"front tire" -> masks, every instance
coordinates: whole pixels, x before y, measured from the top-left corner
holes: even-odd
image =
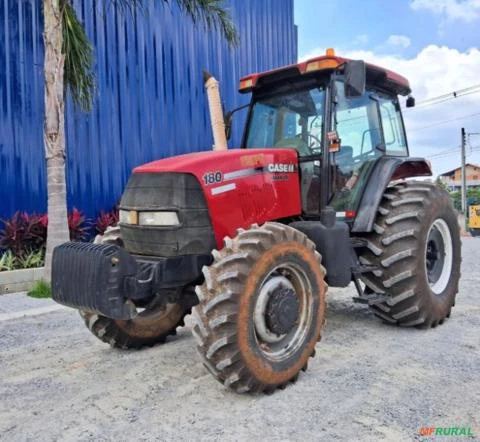
[[[283,388],[288,382],[296,380],[299,372],[307,368],[308,360],[314,353],[324,319],[326,285],[324,281],[325,271],[321,265],[321,258],[312,242],[302,233],[290,227],[275,223],[268,223],[260,227],[254,225],[248,230],[240,229],[235,239],[225,238],[225,247],[220,252],[214,251],[214,264],[204,269],[205,283],[196,290],[200,303],[193,310],[193,332],[198,344],[198,350],[207,368],[224,385],[238,392],[271,392],[277,388]]]
[[[191,312],[178,304],[168,304],[165,306],[141,312],[135,319],[127,320],[116,320],[100,315],[83,311],[79,312],[90,332],[104,342],[115,348],[128,349],[138,349],[164,343],[169,335],[175,335],[177,327],[185,326],[183,318]]]
[[[442,323],[449,316],[457,294],[460,275],[461,251],[461,242],[458,221],[450,199],[446,192],[429,183],[408,181],[387,188],[378,210],[373,232],[365,235],[367,245],[359,257],[361,264],[378,266],[378,270],[363,274],[361,278],[370,291],[377,293],[388,295],[387,300],[382,302],[373,301],[369,304],[375,314],[386,322],[403,326],[434,327]]]

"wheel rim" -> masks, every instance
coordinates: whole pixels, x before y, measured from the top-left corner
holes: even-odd
[[[434,294],[439,295],[445,290],[449,282],[453,263],[453,248],[450,230],[446,222],[442,219],[438,219],[433,222],[428,233],[425,255],[426,257],[426,272],[427,278],[430,288]]]
[[[275,267],[262,282],[254,307],[254,327],[255,337],[259,348],[266,357],[275,361],[285,360],[293,354],[302,346],[311,324],[313,307],[312,289],[308,278],[303,269],[295,263],[288,262]],[[290,329],[284,333],[276,333],[272,330],[268,320],[269,307],[276,294],[285,289],[292,291],[297,301],[297,309],[294,323]],[[292,317],[283,322],[288,326]],[[289,300],[290,309],[294,306]],[[276,313],[282,314],[281,310]]]

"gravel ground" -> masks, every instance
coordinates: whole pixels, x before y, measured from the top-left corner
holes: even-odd
[[[460,292],[451,319],[438,328],[429,330],[404,329],[387,326],[373,317],[366,306],[352,302],[353,288],[329,291],[327,322],[321,342],[307,372],[293,385],[270,396],[237,395],[227,390],[208,374],[197,357],[188,324],[166,345],[138,351],[120,351],[111,349],[90,335],[75,311],[65,308],[48,311],[51,301],[29,300],[22,295],[0,296],[0,439],[9,441],[90,440],[250,440],[347,440],[356,441],[389,440],[395,441],[425,439],[417,435],[422,426],[436,427],[469,426],[476,437],[480,436],[480,302],[479,298],[480,270],[480,239],[464,238],[463,243],[463,265]],[[35,309],[32,316],[9,318],[12,311],[18,316],[19,309]]]

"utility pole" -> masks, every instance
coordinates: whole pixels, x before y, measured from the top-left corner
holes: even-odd
[[[466,153],[465,155],[466,139],[465,128],[461,127],[461,175],[462,173],[461,180],[462,178],[461,185],[461,193],[462,211],[464,218],[465,228],[467,224],[467,200],[466,177]]]

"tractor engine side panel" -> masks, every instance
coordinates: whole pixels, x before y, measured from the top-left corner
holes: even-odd
[[[292,149],[235,149],[235,150],[195,153],[157,161],[135,169],[134,173],[169,172],[189,173],[195,176],[201,185],[205,196],[218,248],[222,248],[224,236],[235,237],[237,228],[246,228],[255,223],[262,223],[301,214],[301,203],[297,152]]]
[[[297,158],[289,153],[284,155],[278,153],[265,155],[261,165],[251,167],[249,156],[241,157],[239,166],[224,165],[223,180],[220,185],[203,183],[208,204],[210,208],[212,221],[214,226],[217,244],[223,247],[223,238],[227,235],[231,237],[235,235],[238,228],[246,228],[255,223],[261,224],[265,222],[299,214],[301,213],[301,206]]]

